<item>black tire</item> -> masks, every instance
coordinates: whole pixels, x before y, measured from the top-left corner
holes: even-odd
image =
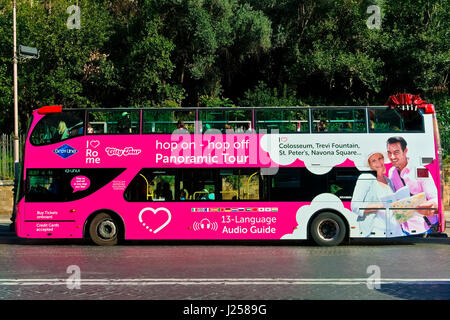
[[[322,246],[336,246],[340,244],[344,239],[346,235],[347,229],[345,224],[341,217],[334,213],[330,212],[323,212],[316,216],[310,225],[310,234],[312,239],[317,245]]]
[[[110,214],[106,213],[99,213],[94,217],[89,226],[89,235],[92,241],[96,244],[102,246],[115,246],[118,242],[120,231],[120,226],[117,220],[113,218]]]

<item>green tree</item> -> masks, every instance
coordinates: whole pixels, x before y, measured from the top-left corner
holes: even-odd
[[[236,0],[150,0],[146,2],[163,23],[162,34],[170,40],[175,46],[171,58],[175,66],[172,81],[178,83],[186,90],[187,96],[186,104],[197,104],[200,95],[206,95],[212,97],[217,97],[228,91],[235,77],[239,75],[240,67],[248,57],[256,55],[261,51],[267,50],[270,46],[270,37],[271,33],[270,20],[259,11],[255,10],[247,4],[243,4]]]
[[[180,104],[184,96],[183,90],[178,86],[169,83],[174,66],[170,59],[170,55],[174,48],[174,44],[158,32],[162,24],[150,15],[145,14],[137,18],[135,23],[139,25],[141,31],[137,31],[133,36],[133,42],[130,44],[131,48],[126,67],[129,81],[130,91],[130,96],[129,100],[131,104],[157,105],[162,103],[162,101],[170,100]]]
[[[22,1],[17,2],[17,40],[19,44],[35,47],[40,50],[40,58],[36,60],[20,61],[18,66],[20,119],[25,119],[30,114],[32,109],[45,105],[54,104],[60,104],[66,107],[89,107],[101,105],[106,96],[103,94],[117,85],[117,75],[104,47],[113,32],[110,27],[111,17],[104,2],[80,2],[81,16],[81,29],[69,29],[66,24],[70,13],[67,13],[68,4],[65,0],[37,1]],[[11,21],[11,15],[7,15],[5,23],[3,15],[0,21],[0,35],[12,34]],[[2,110],[6,109],[11,116],[5,119],[12,119],[12,101],[7,105],[2,104]],[[1,83],[13,84],[11,80],[12,72],[5,77],[1,76]],[[12,45],[10,41],[5,41],[4,35],[0,40],[12,52]],[[4,8],[8,13],[11,9],[11,5]],[[11,52],[5,56],[11,57]],[[10,130],[7,125],[6,131]],[[4,66],[0,71],[5,70]]]
[[[274,48],[270,61],[266,64],[277,77],[275,85],[280,88],[281,83],[286,83],[312,104],[317,99],[329,104],[349,103],[354,104],[367,103],[368,97],[378,92],[382,83],[381,69],[384,63],[374,55],[379,39],[379,31],[368,29],[366,25],[367,13],[363,1],[354,0],[336,1],[300,1],[286,0],[274,2],[269,0],[264,1],[249,1],[262,10],[272,19],[274,32],[272,41]]]
[[[12,39],[12,14],[11,7],[4,3],[0,5],[0,126],[2,133],[8,133],[12,131],[12,126],[11,126],[13,114],[13,94],[12,65],[13,61],[12,56],[13,55],[12,50],[13,46]]]
[[[263,82],[259,82],[257,86],[252,89],[248,90],[244,93],[244,98],[239,101],[239,106],[252,107],[275,106],[294,106],[305,105],[305,103],[296,97],[296,92],[284,85],[282,91],[280,91],[276,88],[270,88]]]
[[[450,133],[446,129],[450,122],[450,105],[449,84],[450,62],[450,16],[450,0],[421,0],[415,1],[407,0],[392,2],[386,2],[384,6],[383,33],[383,41],[377,53],[384,63],[384,75],[385,79],[381,93],[385,96],[399,92],[407,92],[420,95],[426,100],[435,105],[441,129],[441,140],[445,156],[450,152]]]

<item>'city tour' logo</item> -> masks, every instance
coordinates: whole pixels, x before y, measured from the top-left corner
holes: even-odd
[[[106,147],[105,150],[108,156],[116,156],[120,157],[125,156],[133,156],[138,155],[140,154],[142,150],[140,149],[135,149],[132,147],[127,147],[123,149],[110,147]]]

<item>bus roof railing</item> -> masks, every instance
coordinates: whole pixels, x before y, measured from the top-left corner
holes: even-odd
[[[246,109],[250,110],[255,109],[353,109],[357,108],[361,109],[370,108],[389,108],[388,106],[378,105],[371,106],[267,106],[245,107],[219,107],[221,108],[213,107],[182,107],[178,108],[170,107],[140,107],[136,108],[128,107],[106,108],[64,108],[61,106],[47,106],[36,109],[38,113],[42,114],[47,113],[59,112],[64,111],[74,111],[87,110],[95,112],[96,111],[111,111],[150,110],[158,111],[163,110],[177,111],[200,110],[215,110],[219,111],[226,110],[233,110]]]

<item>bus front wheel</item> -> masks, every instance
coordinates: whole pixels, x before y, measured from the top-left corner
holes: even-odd
[[[330,212],[322,212],[315,217],[312,222],[310,226],[310,233],[311,237],[317,245],[324,246],[336,246],[340,244],[344,239],[346,234],[346,226],[344,222],[341,217],[334,213]]]
[[[91,222],[89,228],[89,234],[91,239],[95,244],[103,246],[112,246],[117,244],[118,242],[120,227],[116,219],[113,218],[110,214],[106,213],[100,213],[95,216]]]

